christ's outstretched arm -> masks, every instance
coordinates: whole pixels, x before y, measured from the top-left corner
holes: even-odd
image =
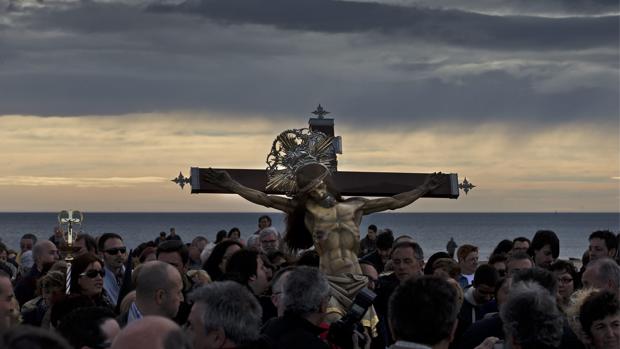
[[[440,172],[438,173],[433,173],[427,177],[425,183],[414,189],[409,191],[397,194],[391,197],[382,198],[365,201],[364,205],[361,207],[364,215],[381,211],[398,209],[406,206],[412,203],[422,196],[440,186],[441,183],[444,179],[445,175]]]
[[[226,171],[216,170],[209,168],[203,178],[208,182],[228,190],[237,194],[249,201],[256,204],[277,209],[286,213],[294,212],[295,205],[295,201],[280,196],[264,194],[264,192],[246,187],[233,179]]]

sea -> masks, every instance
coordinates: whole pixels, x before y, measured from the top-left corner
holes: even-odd
[[[366,234],[368,225],[373,224],[380,229],[390,228],[396,236],[409,235],[421,244],[427,258],[433,253],[445,250],[448,241],[452,236],[458,245],[471,244],[479,247],[481,260],[486,260],[494,248],[503,239],[512,239],[518,236],[523,236],[531,239],[537,230],[554,230],[560,239],[560,257],[565,259],[570,258],[580,258],[587,248],[589,234],[596,230],[609,230],[615,233],[620,232],[620,213],[396,213],[374,213],[364,217],[360,229],[362,237]],[[262,213],[124,213],[83,212],[84,218],[82,224],[74,226],[74,231],[80,231],[95,236],[107,232],[115,232],[122,235],[127,246],[132,249],[143,242],[155,239],[162,230],[168,232],[172,226],[185,242],[189,242],[195,237],[201,235],[213,241],[217,232],[223,229],[228,230],[236,226],[242,233],[242,239],[246,239],[257,230],[257,219]],[[58,223],[57,213],[38,213],[0,213],[0,238],[9,248],[18,249],[20,237],[26,233],[33,233],[40,238],[47,238],[52,235],[53,229]],[[285,225],[283,213],[266,213],[272,218],[274,227],[283,233]]]

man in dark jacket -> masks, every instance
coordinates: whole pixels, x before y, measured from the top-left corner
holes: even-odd
[[[326,310],[330,296],[329,285],[326,278],[317,268],[303,266],[297,268],[290,272],[283,289],[282,300],[285,314],[266,323],[262,331],[277,348],[320,349],[326,349],[330,347],[318,337],[325,330],[318,326],[325,320]]]

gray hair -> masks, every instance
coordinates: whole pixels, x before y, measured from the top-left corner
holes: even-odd
[[[150,261],[142,265],[136,279],[136,298],[151,299],[158,289],[162,289],[168,291],[173,286],[169,276],[169,271],[173,270],[178,273],[178,270],[169,264],[159,261]]]
[[[555,348],[559,346],[563,332],[563,317],[556,304],[555,297],[547,290],[535,282],[529,281],[515,283],[511,289],[507,303],[500,309],[500,315],[503,322],[503,327],[506,338],[510,337],[524,349],[535,348]]]
[[[597,272],[597,278],[600,280],[611,281],[616,289],[620,288],[620,266],[611,258],[606,257],[592,261],[587,265],[587,269],[594,268]]]
[[[221,328],[224,332],[227,338],[233,342],[238,346],[243,346],[259,338],[262,318],[262,308],[254,296],[250,293],[248,289],[237,283],[232,281],[223,281],[208,284],[195,290],[189,297],[196,303],[200,302],[205,305],[205,310],[201,317],[204,323],[204,330],[207,334],[210,332]]]
[[[319,312],[322,304],[330,296],[330,290],[328,282],[324,274],[314,267],[300,266],[290,272],[284,284],[282,300],[284,308],[286,313],[294,314],[303,316],[312,313]]]
[[[273,234],[279,239],[279,235],[277,230],[273,227],[266,227],[259,232],[259,239],[262,239],[267,236]]]

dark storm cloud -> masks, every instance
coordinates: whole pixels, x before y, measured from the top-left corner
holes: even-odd
[[[407,37],[433,42],[438,41],[453,45],[507,50],[572,49],[605,46],[618,47],[618,16],[597,17],[549,18],[518,16],[492,16],[455,10],[397,6],[374,3],[362,3],[325,0],[258,0],[254,1],[234,0],[223,1],[211,0],[189,1],[177,6],[153,5],[148,8],[155,12],[172,12],[179,11],[199,14],[213,20],[229,24],[253,24],[270,25],[284,30],[313,31],[331,33],[349,33],[370,32]]]

